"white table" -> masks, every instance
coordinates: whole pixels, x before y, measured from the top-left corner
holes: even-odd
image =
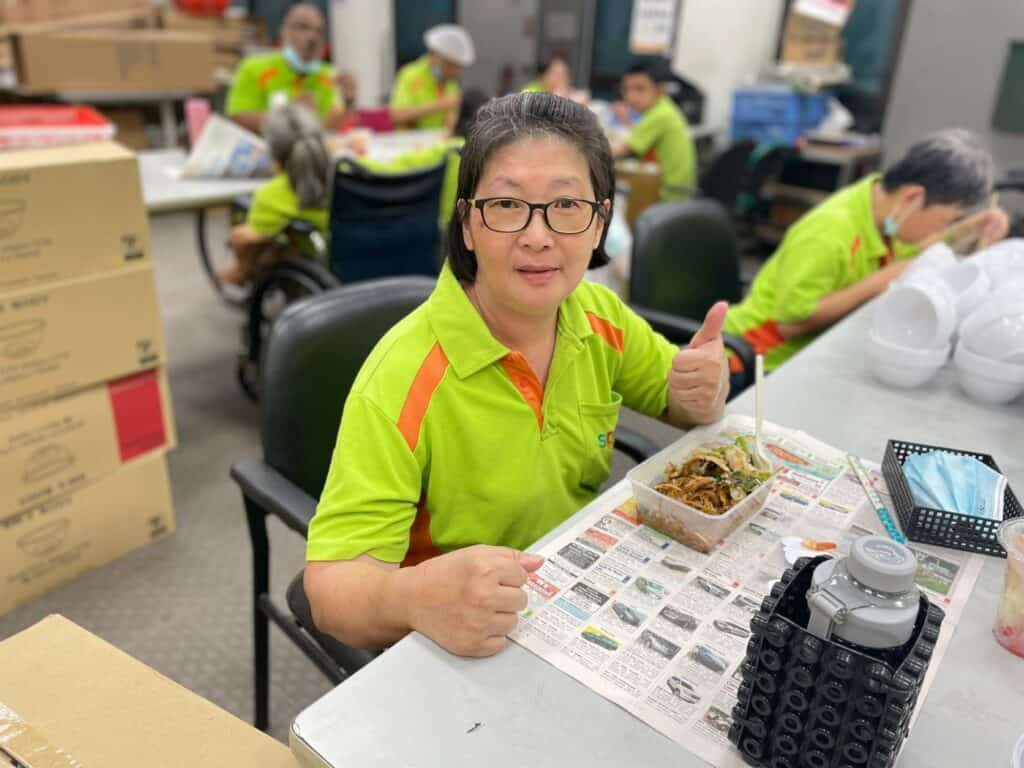
[[[510,768],[529,765],[596,766],[700,766],[705,763],[529,652],[514,644],[491,659],[471,660],[453,657],[422,636],[414,633],[300,714],[292,726],[292,741],[305,745],[304,757],[312,766],[423,766]],[[854,314],[766,380],[766,417],[869,459],[880,461],[888,437],[984,451],[993,454],[1019,494],[1024,490],[1024,402],[998,408],[971,403],[957,390],[950,370],[929,386],[913,392],[889,391],[866,373],[860,342],[868,329],[870,307]],[[1005,561],[988,559],[899,762],[901,768],[1007,766],[1011,748],[1024,727],[1024,662],[996,645],[991,634]],[[751,390],[729,405],[732,412],[752,414],[753,394]]]
[[[144,203],[149,213],[192,211],[229,204],[237,197],[252,194],[261,184],[265,183],[265,179],[214,180],[198,179],[181,179],[178,175],[185,162],[186,154],[182,149],[165,149],[161,150],[145,150],[137,153],[142,183]]]

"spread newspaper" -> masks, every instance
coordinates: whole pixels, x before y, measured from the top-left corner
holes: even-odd
[[[846,555],[854,538],[885,531],[844,453],[805,434],[766,423],[764,445],[781,467],[769,495],[758,512],[707,555],[693,550],[639,523],[628,480],[615,485],[590,506],[578,523],[536,551],[547,559],[526,585],[529,604],[511,638],[703,759],[717,766],[746,766],[727,739],[749,633],[749,620],[784,570],[799,556],[822,554],[817,548],[832,547],[830,554]],[[916,583],[947,615],[924,685],[922,700],[940,663],[984,561],[980,555],[910,543],[920,563]],[[753,435],[753,419],[733,415],[698,432],[709,440]],[[873,484],[889,510],[893,509],[879,466],[865,462]]]

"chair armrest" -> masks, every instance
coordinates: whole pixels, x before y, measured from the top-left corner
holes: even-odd
[[[648,322],[654,330],[662,334],[672,342],[680,345],[687,344],[701,326],[702,322],[660,311],[636,305],[630,305],[631,309]],[[749,386],[753,379],[755,360],[754,350],[743,338],[723,332],[723,344],[742,362],[743,374],[740,390]]]
[[[638,464],[642,462],[659,451],[659,447],[655,442],[643,435],[623,426],[616,426],[613,449],[620,451]]]
[[[290,528],[306,538],[309,525],[315,513],[317,500],[312,497],[264,462],[252,459],[245,459],[234,464],[230,472],[232,478],[239,486],[244,497],[266,513],[278,517]]]

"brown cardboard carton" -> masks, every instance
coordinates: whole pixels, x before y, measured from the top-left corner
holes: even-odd
[[[169,535],[175,528],[173,509],[165,458],[159,453],[129,463],[114,473],[70,493],[0,516],[0,615],[129,552]]]
[[[126,107],[124,108],[115,108],[103,109],[102,113],[116,128],[116,142],[135,151],[148,149],[149,144],[146,129],[144,109],[136,107]]]
[[[148,264],[151,259],[151,243],[137,160],[133,153],[111,141],[0,153],[0,297],[12,290],[75,277],[113,271],[131,264]]]
[[[787,15],[783,33],[780,61],[784,63],[825,66],[841,62],[843,58],[842,28],[803,15],[791,10]]]
[[[0,414],[157,366],[164,361],[164,345],[152,269],[144,266],[124,270],[110,275],[72,280],[0,295]]]
[[[0,416],[0,516],[7,518],[75,491],[115,472],[123,465],[140,457],[168,451],[176,442],[168,383],[163,370],[150,370],[53,400],[36,407]]]
[[[260,45],[269,43],[265,24],[261,19],[251,18],[237,18],[218,16],[199,16],[184,13],[173,8],[166,7],[161,9],[161,24],[164,29],[206,34],[212,37],[217,51],[227,51],[241,53],[245,45]]]
[[[107,768],[229,768],[297,768],[297,764],[285,746],[163,676],[61,616],[52,616],[0,643],[0,715],[6,719],[0,751],[0,765],[5,751],[30,768],[76,765]]]
[[[14,37],[14,50],[19,91],[27,93],[60,91],[149,92],[213,92],[214,46],[209,36],[162,30],[86,30],[70,32],[21,32]]]

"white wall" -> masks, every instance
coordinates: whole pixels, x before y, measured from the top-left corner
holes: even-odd
[[[979,133],[992,149],[1000,170],[1024,166],[1024,135],[992,131],[990,124],[1002,78],[1009,41],[1024,39],[1024,4],[1018,0],[987,0],[983,2],[966,2],[962,0],[920,0],[912,4],[883,129],[886,160],[896,159],[912,143],[926,133],[948,127],[963,127]]]
[[[703,123],[724,133],[728,127],[731,108],[731,94],[736,87],[756,82],[764,66],[774,62],[783,5],[782,0],[681,0],[682,7],[673,60],[673,69],[698,85],[706,95]]]
[[[375,106],[383,103],[383,96],[390,90],[394,77],[394,52],[393,3],[382,0],[330,0],[331,29],[330,34],[333,63],[339,68],[351,71],[359,85],[358,102],[359,106]]]
[[[513,68],[512,89],[522,84],[525,70],[531,77],[534,71],[537,47],[536,28],[539,0],[460,0],[457,7],[458,22],[467,28],[474,40],[477,57],[476,63],[462,74],[461,82],[464,90],[478,88],[488,94],[497,93],[502,69],[507,65]]]

